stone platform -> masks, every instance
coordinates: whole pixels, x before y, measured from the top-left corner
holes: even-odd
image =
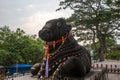
[[[106,69],[91,69],[91,70],[85,77],[79,78],[66,77],[63,79],[58,79],[61,80],[107,80],[108,76],[107,71],[106,73]],[[53,80],[49,78],[50,79],[37,79],[40,80]]]
[[[59,79],[62,80],[108,80],[107,77],[108,79],[108,74],[107,74],[105,69],[91,69],[91,70],[85,77],[81,78],[74,78],[66,77],[63,79]],[[31,77],[31,75],[29,74],[27,75],[20,76],[14,77],[16,76],[6,79],[3,80],[53,80],[51,79],[39,79],[35,76],[36,77]]]
[[[87,74],[89,75],[87,75],[83,78],[76,78],[78,79],[72,78],[67,78],[67,77],[63,80],[120,80],[120,73],[117,72],[116,74],[116,72],[112,73],[105,70],[107,69],[106,64],[108,66],[108,70],[110,67],[110,70],[112,66],[112,68],[116,68],[115,64],[116,66],[117,64],[117,69],[120,69],[120,61],[105,61],[103,62],[93,62],[94,67],[92,68],[90,73]],[[6,80],[39,80],[41,79],[37,79],[37,76],[33,77],[31,77],[31,74],[27,74],[23,75],[11,78],[11,77],[7,79],[3,79]],[[44,80],[46,80],[45,78]],[[51,80],[50,78],[49,80]]]
[[[92,69],[85,77],[81,78],[67,78],[64,80],[106,80],[107,79],[107,75],[109,74],[107,74],[105,69],[93,69],[95,70]]]

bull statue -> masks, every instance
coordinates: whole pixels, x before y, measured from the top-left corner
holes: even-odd
[[[38,70],[38,67],[39,67],[39,71],[36,72],[36,74],[38,74],[40,78],[45,77],[52,77],[53,80],[56,80],[61,79],[65,77],[83,77],[88,73],[90,72],[91,66],[91,59],[90,52],[83,47],[79,45],[72,35],[71,30],[72,26],[71,25],[66,23],[66,22],[63,18],[59,18],[57,19],[49,20],[39,32],[39,36],[44,42],[45,40],[45,53],[43,57],[42,63],[36,66],[39,66],[36,68],[35,68],[30,72],[33,72],[33,74],[36,69]]]

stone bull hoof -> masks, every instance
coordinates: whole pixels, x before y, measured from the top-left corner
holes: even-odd
[[[33,68],[32,66],[30,70],[31,70],[32,77],[33,76],[34,76],[38,74],[40,67],[40,63],[35,63],[37,64],[34,64]]]
[[[59,78],[67,76],[68,77],[83,77],[87,75],[90,71],[91,67],[91,59],[89,51],[84,48],[85,47],[80,46],[74,38],[72,34],[71,33],[71,25],[68,25],[64,19],[60,18],[58,19],[54,19],[47,22],[46,23],[44,27],[39,32],[39,36],[42,40],[46,42],[45,49],[45,54],[43,58],[42,62],[39,69],[40,69],[38,73],[40,73],[42,77],[48,77],[52,76],[52,78]]]

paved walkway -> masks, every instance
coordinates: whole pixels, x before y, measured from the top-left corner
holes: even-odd
[[[11,79],[13,78],[5,79],[6,80],[39,80],[37,78],[33,77],[30,76],[32,75],[26,75],[24,76],[18,77]],[[108,80],[120,80],[120,74],[108,74]]]
[[[108,74],[108,80],[120,80],[120,74]]]
[[[4,80],[39,80],[36,78],[30,76],[32,75],[27,75],[23,76],[17,77],[6,79]]]
[[[7,80],[39,80],[37,78],[33,77],[30,76],[32,75],[24,75],[26,76],[22,76],[14,78],[4,79]],[[95,62],[95,64],[103,64],[106,65],[104,64],[113,65],[117,65],[118,68],[120,68],[120,61],[105,61],[103,62]],[[120,74],[113,74],[109,73],[108,76],[108,80],[120,80]]]

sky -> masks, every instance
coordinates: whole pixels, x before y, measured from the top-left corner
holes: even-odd
[[[37,35],[39,30],[42,29],[42,28],[47,21],[51,19],[59,18],[64,17],[62,18],[66,18],[70,17],[73,12],[69,9],[57,11],[55,10],[59,8],[59,4],[60,0],[0,0],[0,27],[2,27],[6,25],[7,27],[8,25],[10,29],[15,31],[18,27],[19,28],[25,31],[27,35],[32,35],[36,34]],[[118,40],[117,41],[120,45],[120,40]]]
[[[60,0],[0,0],[0,27],[2,27],[6,25],[7,27],[8,25],[10,29],[15,31],[18,27],[19,28],[25,31],[27,35],[28,34],[32,35],[34,34],[38,34],[38,31],[43,27],[46,22],[47,21],[51,19],[59,18],[64,17],[62,18],[67,18],[71,16],[72,12],[71,10],[63,10],[57,11],[55,10],[59,8],[59,4]]]

